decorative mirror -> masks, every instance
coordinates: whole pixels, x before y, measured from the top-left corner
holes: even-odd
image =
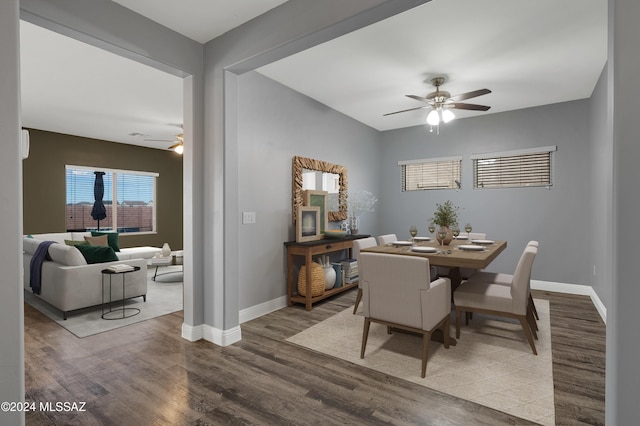
[[[329,202],[328,221],[338,221],[347,219],[347,199],[348,195],[347,174],[347,167],[305,157],[293,156],[293,221],[295,224],[298,206],[304,206],[304,190],[323,190],[323,188],[313,185],[312,181],[325,182],[331,187],[324,190],[329,189]],[[306,180],[305,177],[309,178],[309,172],[315,172],[320,175]],[[333,195],[331,189],[336,186],[337,181],[337,194]]]

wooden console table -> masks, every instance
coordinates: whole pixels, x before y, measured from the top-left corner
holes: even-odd
[[[287,284],[288,304],[290,307],[294,303],[304,304],[307,311],[311,310],[312,304],[319,301],[358,286],[358,282],[348,283],[343,283],[342,287],[327,290],[321,295],[312,297],[311,282],[312,269],[311,266],[313,256],[318,255],[345,250],[348,250],[348,258],[352,257],[353,240],[363,238],[369,237],[369,235],[348,235],[342,238],[317,240],[318,241],[302,242],[291,241],[284,243],[287,250]],[[306,295],[302,296],[296,293],[297,287],[294,282],[295,277],[294,268],[294,256],[304,256],[304,265],[310,265],[306,269]]]

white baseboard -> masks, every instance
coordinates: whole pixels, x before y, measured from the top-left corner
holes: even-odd
[[[556,292],[569,294],[584,295],[589,296],[605,324],[606,324],[606,308],[594,290],[591,286],[574,284],[551,282],[535,280],[531,280],[531,288],[537,290]]]
[[[257,318],[285,307],[287,306],[287,296],[283,296],[245,309],[240,310],[239,315],[239,320],[240,324]]]
[[[222,330],[203,324],[196,326],[191,326],[183,323],[182,328],[182,337],[190,341],[196,341],[202,339],[209,341],[219,346],[228,346],[241,340],[241,329],[239,325],[228,330]]]

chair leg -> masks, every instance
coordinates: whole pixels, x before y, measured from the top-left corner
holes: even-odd
[[[526,318],[528,322],[533,335],[536,340],[538,340],[537,331],[538,329],[536,321],[531,310],[527,308],[526,314]]]
[[[451,317],[447,316],[443,325],[443,338],[444,346],[447,350],[449,348],[450,340],[450,318]]]
[[[519,316],[518,318],[529,343],[533,353],[537,356],[537,354],[531,328],[530,327],[527,319],[526,316]]]
[[[534,315],[536,320],[539,320],[539,317],[535,304],[531,293],[529,293],[529,304]]]
[[[421,378],[425,378],[426,374],[426,370],[428,357],[428,353],[429,345],[431,340],[431,336],[432,332],[430,331],[428,332],[424,332],[423,335],[423,346],[422,357]]]
[[[358,288],[356,300],[353,312],[354,315],[356,313],[357,309],[362,298],[362,289],[360,288]]]
[[[362,343],[361,350],[361,354],[360,359],[364,358],[365,350],[369,332],[370,324],[371,323],[370,318],[365,318],[363,332]]]
[[[456,338],[460,338],[460,326],[461,316],[461,312],[460,308],[456,307]]]

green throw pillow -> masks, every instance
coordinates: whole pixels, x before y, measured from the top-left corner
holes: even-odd
[[[107,235],[108,239],[108,244],[115,252],[119,252],[120,251],[119,242],[119,234],[116,232],[107,232],[93,231],[91,232],[92,236],[98,236]]]
[[[79,245],[74,246],[79,250],[85,259],[88,264],[102,263],[107,262],[115,261],[119,260],[115,252],[111,247],[105,246]]]
[[[88,241],[84,240],[64,240],[65,244],[70,246],[85,245],[90,245],[90,243]]]

